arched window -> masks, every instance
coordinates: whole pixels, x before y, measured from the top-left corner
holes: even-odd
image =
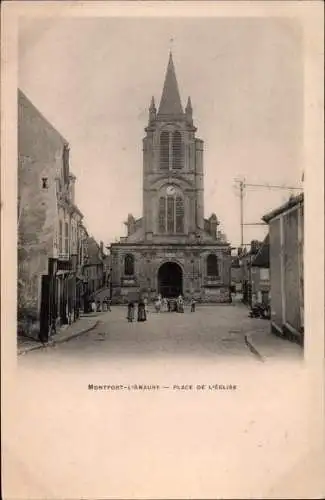
[[[159,233],[165,233],[166,231],[166,198],[164,197],[160,197],[159,200],[158,218],[159,220]]]
[[[159,198],[158,217],[158,227],[159,233],[184,233],[184,199],[180,196],[163,196]]]
[[[171,196],[167,196],[167,232],[169,233],[173,233],[174,231],[174,219],[175,205],[175,201],[174,197]]]
[[[130,276],[130,275],[134,275],[134,256],[130,254],[128,254],[125,256],[124,263],[124,274]]]
[[[218,264],[218,259],[216,255],[214,254],[210,254],[207,258],[207,275],[210,276],[217,276],[219,275]]]
[[[169,168],[169,132],[167,131],[162,131],[160,135],[160,168],[164,170],[168,170]]]
[[[179,131],[175,131],[173,134],[172,139],[172,144],[173,164],[173,169],[181,169],[182,167],[182,139],[181,135]]]
[[[176,208],[175,213],[176,225],[175,223],[176,229],[176,233],[183,233],[184,231],[184,203],[182,198],[180,197],[176,197]]]

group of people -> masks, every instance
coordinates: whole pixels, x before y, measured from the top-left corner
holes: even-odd
[[[184,313],[184,300],[181,294],[175,299],[168,299],[164,297],[163,297],[159,294],[157,299],[155,302],[155,309],[157,313],[165,311],[170,312],[175,311],[180,313]],[[196,300],[193,298],[190,300],[191,312],[195,312]]]
[[[95,301],[94,299],[91,300],[90,307],[91,312],[104,312],[111,311],[111,301],[109,297],[105,297],[102,302],[99,300]]]
[[[142,322],[147,320],[147,300],[145,297],[144,299],[140,299],[137,306],[137,320],[138,322]],[[136,306],[134,302],[132,301],[131,300],[128,304],[128,308],[127,317],[128,322],[133,322],[135,318],[135,310]]]

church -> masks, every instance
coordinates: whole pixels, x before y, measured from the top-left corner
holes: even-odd
[[[231,255],[230,246],[223,233],[218,230],[219,222],[214,212],[207,220],[204,216],[204,179],[203,158],[204,142],[196,137],[191,100],[189,97],[184,111],[181,101],[172,55],[170,54],[161,98],[158,111],[153,97],[149,109],[149,118],[143,141],[143,216],[139,219],[130,214],[127,218],[127,236],[121,237],[119,242],[111,244],[111,286],[113,303],[123,303],[143,297],[153,300],[159,294],[167,298],[176,297],[181,294],[185,299],[194,298],[199,302],[213,302],[217,303],[230,301],[230,277]]]

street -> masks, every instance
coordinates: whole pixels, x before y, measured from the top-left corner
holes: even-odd
[[[198,305],[195,313],[191,313],[187,306],[184,313],[155,312],[153,306],[149,308],[148,319],[143,323],[128,323],[126,319],[126,306],[113,306],[111,312],[94,314],[98,322],[98,326],[89,332],[62,344],[31,352],[20,361],[20,363],[35,366],[40,358],[48,360],[50,356],[57,361],[70,358],[76,361],[88,360],[88,362],[128,358],[139,359],[151,357],[175,359],[176,358],[198,358],[208,360],[231,358],[233,362],[240,360],[254,363],[261,360],[251,350],[247,340],[258,338],[257,351],[263,356],[266,351],[266,357],[299,359],[302,350],[294,344],[280,339],[270,334],[269,321],[248,318],[248,309],[241,304],[225,305]],[[266,344],[271,342],[271,348]]]

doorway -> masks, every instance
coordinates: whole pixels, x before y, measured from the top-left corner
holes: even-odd
[[[177,263],[173,262],[166,262],[160,266],[158,273],[158,292],[164,297],[168,298],[177,297],[182,294],[183,288],[183,283],[182,269]]]

